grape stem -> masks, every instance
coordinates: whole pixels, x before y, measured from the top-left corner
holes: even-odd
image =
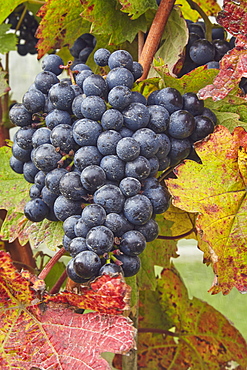
[[[168,236],[158,235],[157,239],[170,240],[174,240],[183,238],[189,235],[194,232],[196,233],[196,230],[193,226],[193,228],[189,230],[189,231],[179,235],[173,236]]]
[[[52,288],[50,289],[49,294],[54,294],[58,293],[62,285],[67,278],[67,273],[65,269],[64,271],[59,278]]]
[[[191,9],[196,10],[200,15],[203,19],[206,27],[206,39],[211,42],[212,40],[212,24],[205,12],[202,9],[199,5],[192,0],[186,0],[189,5],[190,5]]]
[[[139,81],[146,79],[148,75],[154,56],[158,48],[163,32],[169,16],[174,6],[175,0],[161,0],[160,4],[157,11],[147,36],[147,38],[142,50],[141,55],[139,59],[139,63],[143,66],[143,72],[142,76]]]
[[[52,268],[55,264],[62,256],[65,252],[66,252],[64,247],[61,247],[56,253],[49,261],[39,275],[38,278],[44,280]]]

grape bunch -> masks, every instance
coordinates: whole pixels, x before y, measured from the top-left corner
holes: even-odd
[[[11,29],[16,30],[16,34],[18,39],[17,47],[17,51],[19,55],[24,56],[29,53],[33,55],[37,53],[36,44],[38,40],[35,36],[35,34],[39,24],[32,12],[28,11],[23,4],[19,5],[8,17],[4,22],[11,25]]]
[[[81,63],[85,64],[90,54],[91,54],[95,47],[96,43],[96,39],[93,35],[88,33],[84,33],[84,34],[77,38],[71,48],[69,49],[71,54],[74,58],[74,65]]]
[[[193,152],[193,143],[213,132],[216,122],[216,118],[212,111],[204,107],[204,103],[193,93],[180,94],[178,90],[168,87],[154,91],[146,98],[140,93],[132,90],[134,82],[142,76],[142,67],[126,50],[118,50],[114,52],[101,48],[94,53],[94,61],[98,66],[109,66],[109,73],[104,77],[95,73],[84,63],[73,65],[70,71],[71,78],[58,78],[64,66],[61,58],[55,54],[47,55],[42,62],[42,71],[35,78],[33,84],[24,95],[21,103],[15,104],[10,110],[9,115],[12,122],[19,127],[14,138],[10,166],[16,172],[24,175],[25,180],[33,184],[30,189],[30,199],[25,206],[24,213],[29,220],[37,222],[47,219],[53,221],[62,220],[64,232],[63,243],[64,247],[72,257],[67,266],[67,275],[77,283],[84,283],[102,274],[113,274],[121,272],[126,277],[135,275],[140,269],[140,255],[146,247],[147,243],[156,239],[158,235],[158,226],[154,215],[164,213],[170,205],[170,195],[166,187],[160,184],[156,177],[158,173],[176,165]]]
[[[182,69],[179,73],[178,77],[180,77],[194,69],[198,67],[198,66],[207,65],[207,68],[214,68],[219,69],[219,62],[224,55],[235,46],[235,39],[233,36],[228,42],[226,39],[226,35],[225,31],[223,27],[217,27],[212,28],[212,43],[206,39],[205,26],[204,21],[193,22],[190,20],[186,20],[189,33],[189,39],[185,51],[185,58]]]

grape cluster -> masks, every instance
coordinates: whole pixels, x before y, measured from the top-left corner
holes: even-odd
[[[212,28],[212,42],[208,41],[205,34],[205,24],[201,21],[197,22],[193,22],[190,20],[186,20],[189,33],[189,39],[187,45],[186,44],[185,57],[183,67],[179,74],[179,77],[202,65],[207,65],[207,68],[214,68],[219,69],[219,62],[224,55],[235,46],[235,39],[233,36],[228,42],[226,39],[226,35],[223,27],[216,27]]]
[[[71,54],[74,58],[74,65],[81,63],[85,64],[89,56],[94,49],[96,44],[96,39],[93,35],[88,33],[85,33],[81,35],[81,36],[77,38],[71,48],[69,49]]]
[[[35,46],[38,40],[35,36],[35,34],[39,24],[35,18],[32,12],[28,11],[23,4],[15,9],[8,17],[4,22],[11,25],[11,29],[15,29],[18,40],[17,47],[17,51],[21,56],[25,56],[29,53],[33,55],[37,53],[37,50]]]
[[[62,220],[64,231],[63,245],[72,257],[67,267],[68,276],[77,283],[83,283],[92,279],[101,274],[122,273],[126,277],[135,275],[140,268],[139,254],[143,252],[147,243],[158,237],[158,226],[154,215],[166,212],[170,203],[170,196],[168,190],[160,184],[156,177],[157,173],[177,164],[193,152],[193,143],[203,138],[213,131],[216,120],[215,116],[194,93],[180,94],[178,90],[168,87],[152,92],[147,99],[140,93],[132,90],[133,83],[142,76],[142,68],[126,50],[118,50],[112,53],[102,48],[93,53],[96,65],[109,67],[109,73],[103,77],[94,73],[86,64],[82,63],[73,66],[71,72],[73,78],[58,78],[63,66],[63,60],[53,53],[42,60],[42,71],[35,78],[34,83],[24,95],[22,102],[14,105],[9,112],[10,118],[19,128],[14,138],[10,166],[16,173],[23,173],[25,180],[33,184],[30,189],[30,198],[25,207],[24,212],[29,221],[38,222],[46,218],[52,221]]]

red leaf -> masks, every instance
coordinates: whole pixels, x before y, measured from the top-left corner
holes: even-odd
[[[96,313],[80,314],[76,313],[66,303],[44,302],[40,293],[43,289],[42,281],[40,281],[26,271],[23,275],[14,269],[9,254],[0,250],[0,339],[1,343],[0,358],[0,368],[4,370],[15,369],[29,370],[34,367],[45,369],[58,369],[69,370],[73,368],[82,370],[95,369],[110,369],[109,364],[99,356],[101,352],[125,353],[134,347],[134,329],[130,320],[126,317]]]
[[[247,6],[247,2],[246,0],[242,0],[238,2],[230,0],[224,0],[223,8],[221,12],[220,11],[217,18],[217,22],[223,26],[227,31],[234,35],[242,34],[244,35],[246,34],[247,24],[247,14],[246,10]]]

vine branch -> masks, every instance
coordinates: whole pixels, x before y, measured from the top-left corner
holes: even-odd
[[[154,56],[158,48],[164,29],[175,2],[175,0],[161,0],[160,4],[157,11],[147,36],[147,38],[142,50],[139,62],[143,67],[143,74],[139,81],[143,80],[147,78]]]
[[[63,247],[56,252],[56,253],[49,261],[39,275],[38,278],[44,280],[52,268],[55,264],[62,256],[65,252],[65,248]]]

